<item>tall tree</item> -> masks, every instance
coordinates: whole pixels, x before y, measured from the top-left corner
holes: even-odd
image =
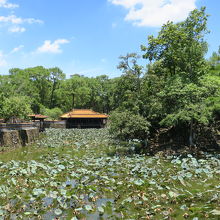
[[[168,22],[167,24],[163,25],[157,37],[152,36],[152,35],[148,37],[148,46],[142,46],[142,50],[146,52],[143,57],[150,60],[150,62],[155,61],[161,61],[162,66],[168,75],[167,77],[173,76],[177,74],[183,76],[185,80],[192,82],[192,80],[197,81],[198,77],[204,74],[207,70],[207,63],[205,60],[204,56],[207,51],[207,44],[204,39],[204,35],[208,33],[207,26],[207,16],[205,12],[205,7],[203,7],[199,10],[192,11],[186,20],[182,22],[175,24],[172,22]]]
[[[204,56],[207,50],[207,44],[204,39],[204,35],[208,32],[207,27],[207,16],[205,12],[205,8],[204,7],[199,10],[193,10],[185,21],[174,24],[173,22],[169,22],[163,26],[157,37],[151,36],[148,37],[148,46],[142,46],[142,50],[146,52],[143,57],[150,60],[150,62],[155,61],[160,64],[161,68],[155,74],[164,75],[165,85],[158,94],[161,99],[164,115],[160,123],[167,126],[174,126],[186,123],[189,130],[189,141],[190,145],[193,145],[193,132],[195,124],[202,123],[208,123],[210,114],[204,103],[208,95],[206,89],[202,87],[200,80],[208,71],[208,64],[205,59]]]
[[[143,67],[140,65],[138,65],[138,59],[140,58],[137,54],[133,53],[131,53],[124,56],[120,56],[120,60],[121,60],[118,66],[118,67],[123,73],[123,74],[117,81],[117,86],[116,86],[114,98],[117,105],[116,107],[120,108],[122,110],[129,109],[130,111],[134,111],[134,112],[139,114],[141,102],[140,104],[141,84],[142,80],[141,78],[143,74]]]
[[[65,79],[65,75],[61,69],[57,67],[53,67],[55,68],[50,68],[49,71],[50,76],[49,78],[52,83],[51,93],[50,98],[50,108],[53,108],[54,106],[54,96],[55,90],[56,90],[58,86],[60,81]]]

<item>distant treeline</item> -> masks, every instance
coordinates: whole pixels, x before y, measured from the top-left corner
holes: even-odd
[[[208,126],[219,119],[220,111],[220,50],[215,52],[208,60],[204,58],[209,46],[203,37],[208,33],[207,26],[207,16],[205,12],[205,7],[200,9],[192,11],[185,21],[177,23],[169,22],[163,26],[157,36],[148,36],[148,41],[146,46],[142,45],[141,48],[143,52],[142,56],[132,53],[120,57],[120,61],[118,67],[122,72],[122,76],[115,78],[110,78],[106,75],[94,77],[87,77],[76,74],[67,80],[65,74],[57,67],[48,69],[41,66],[23,69],[14,68],[9,71],[10,75],[0,75],[0,118],[8,118],[13,115],[20,117],[24,117],[29,112],[48,114],[51,118],[55,118],[60,114],[74,108],[90,108],[96,111],[109,113],[113,111],[120,112],[128,112],[131,114],[140,116],[146,120],[150,129],[157,128],[161,126],[165,127],[185,125],[192,130],[194,126],[201,125]],[[138,64],[139,59],[146,59],[146,66],[144,67]]]

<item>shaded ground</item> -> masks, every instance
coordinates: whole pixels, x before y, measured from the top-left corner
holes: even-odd
[[[190,146],[189,136],[190,136],[189,130],[190,131],[189,127],[185,126],[180,127],[162,128],[155,130],[151,131],[152,134],[148,141],[148,146],[146,149],[145,153],[150,153],[148,154],[154,155],[158,153],[162,155],[186,155],[189,153],[194,155],[197,157],[203,157],[204,154],[208,152],[213,154],[215,153],[220,154],[220,122],[216,120],[216,123],[212,127],[198,126],[194,129],[193,138],[193,144],[194,145]]]

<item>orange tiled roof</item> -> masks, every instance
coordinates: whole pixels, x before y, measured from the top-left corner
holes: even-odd
[[[69,112],[62,115],[61,118],[65,119],[66,118],[108,118],[108,115],[106,114],[102,114],[89,109],[73,109],[73,110]]]

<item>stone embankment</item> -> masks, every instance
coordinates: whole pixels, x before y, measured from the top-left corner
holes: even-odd
[[[33,121],[35,122],[27,123],[1,123],[0,121],[0,147],[17,147],[24,146],[37,140],[39,136],[39,131],[43,131],[47,128],[66,128],[66,122],[64,121],[46,121],[42,122],[38,121]]]
[[[6,124],[2,123],[1,125],[0,123],[0,146],[3,147],[19,147],[24,146],[35,141],[39,136],[39,128],[34,126],[34,124],[33,123],[29,123],[11,124]]]
[[[64,120],[60,121],[56,120],[52,121],[46,120],[46,122],[45,120],[43,124],[44,128],[44,129],[49,128],[64,128],[62,129],[66,128],[66,121]]]

